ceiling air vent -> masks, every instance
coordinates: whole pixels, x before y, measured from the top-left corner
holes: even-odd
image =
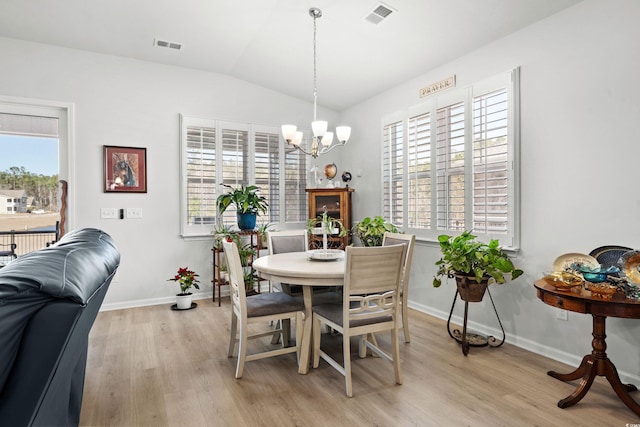
[[[154,45],[156,46],[174,49],[176,50],[180,50],[183,44],[179,43],[172,42],[156,39],[154,39]]]
[[[382,3],[379,3],[374,10],[365,16],[364,19],[369,22],[374,24],[378,24],[388,17],[391,13],[395,11],[395,10],[388,6]]]

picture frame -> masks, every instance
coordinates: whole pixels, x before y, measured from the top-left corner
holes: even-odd
[[[104,168],[104,183],[103,187],[105,193],[115,192],[118,193],[147,193],[147,175],[146,148],[115,146],[103,146]]]

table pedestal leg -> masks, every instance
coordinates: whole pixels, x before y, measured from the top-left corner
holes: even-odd
[[[312,331],[312,295],[313,291],[310,286],[302,286],[305,311],[305,316],[303,326],[302,339],[300,345],[299,374],[307,374],[309,369],[310,357],[311,353]],[[302,325],[296,325],[297,328]]]
[[[573,405],[579,402],[585,395],[590,388],[596,376],[605,376],[618,396],[636,415],[640,415],[640,407],[628,393],[638,389],[632,384],[623,384],[620,379],[614,364],[610,361],[606,354],[606,342],[605,323],[606,317],[593,315],[593,334],[592,346],[593,350],[591,354],[584,357],[579,367],[575,370],[569,373],[563,374],[552,371],[548,371],[548,375],[563,381],[571,381],[581,378],[580,383],[574,392],[569,396],[563,399],[558,402],[558,407],[565,408]]]

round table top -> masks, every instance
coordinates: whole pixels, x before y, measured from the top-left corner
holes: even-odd
[[[310,260],[306,252],[292,252],[265,256],[255,259],[252,265],[262,276],[268,279],[292,284],[309,285],[313,286],[336,285],[343,286],[345,263],[344,258],[328,261],[314,260]]]

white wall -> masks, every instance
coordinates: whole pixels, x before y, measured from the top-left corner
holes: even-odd
[[[574,364],[590,350],[591,318],[570,312],[568,321],[555,320],[555,310],[537,300],[532,283],[562,252],[585,252],[604,244],[620,244],[640,248],[640,197],[637,191],[640,150],[637,128],[640,115],[640,55],[639,44],[640,1],[632,0],[587,0],[528,28],[412,80],[342,113],[340,121],[354,126],[350,144],[315,162],[321,166],[335,159],[340,174],[346,169],[354,174],[354,219],[380,214],[380,117],[418,103],[418,88],[455,73],[459,87],[520,65],[521,69],[522,121],[522,248],[516,260],[527,274],[516,282],[491,289],[507,333],[507,341]],[[170,300],[177,291],[175,283],[165,281],[180,266],[190,266],[202,275],[203,292],[210,292],[210,241],[184,241],[179,237],[178,208],[179,170],[179,113],[233,120],[246,120],[269,124],[310,122],[312,105],[226,76],[0,38],[0,95],[68,102],[75,104],[75,153],[70,188],[77,200],[71,220],[75,227],[99,227],[114,236],[122,253],[122,264],[105,300],[107,308]],[[148,194],[106,194],[102,192],[102,145],[148,147]],[[455,291],[451,283],[437,290],[430,287],[438,252],[431,244],[422,243],[415,249],[410,296],[412,306],[446,318]],[[608,319],[608,352],[623,376],[637,380],[640,375],[640,323],[636,320]],[[100,207],[142,207],[145,215],[141,220],[100,220]],[[486,301],[471,306],[470,318],[478,328],[493,331],[497,326]],[[335,112],[321,111],[333,127],[337,123]]]
[[[521,175],[522,217],[521,250],[515,262],[526,271],[526,276],[504,286],[492,286],[491,290],[507,334],[507,341],[577,365],[582,356],[591,351],[591,317],[570,312],[568,321],[556,320],[556,310],[538,301],[532,284],[558,255],[568,252],[587,253],[600,245],[619,244],[640,249],[640,193],[636,190],[640,177],[640,141],[637,136],[640,114],[640,3],[636,0],[586,0],[580,4],[399,86],[344,112],[341,118],[352,125],[354,137],[343,153],[341,167],[363,175],[354,179],[354,218],[380,214],[380,122],[384,115],[419,104],[418,89],[455,73],[458,88],[514,67],[521,66]],[[448,316],[455,290],[453,282],[435,290],[431,284],[439,251],[433,244],[423,242],[416,247],[411,278],[410,305],[444,318]],[[640,321],[608,318],[608,353],[623,376],[637,380],[640,373]],[[486,297],[484,302],[471,305],[470,320],[479,323],[479,329],[494,331],[498,327]]]
[[[179,113],[183,114],[274,125],[285,123],[310,124],[313,112],[312,104],[226,76],[14,40],[0,37],[0,97],[20,97],[73,103],[75,114],[75,151],[70,169],[69,190],[77,201],[70,209],[71,228],[98,227],[111,234],[117,243],[122,255],[121,265],[105,299],[105,307],[112,308],[174,300],[179,288],[174,282],[166,282],[182,266],[188,266],[201,275],[201,293],[211,292],[211,239],[185,242],[179,235]],[[103,193],[103,145],[147,147],[148,190],[146,194]],[[124,208],[135,207],[143,209],[143,219],[102,220],[99,213],[102,207]],[[334,123],[337,113],[322,108],[318,114]]]

